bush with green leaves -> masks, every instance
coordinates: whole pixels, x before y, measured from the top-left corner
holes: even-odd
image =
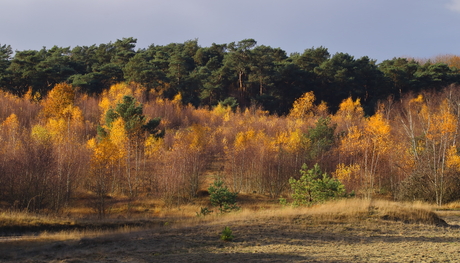
[[[236,204],[236,200],[238,193],[229,191],[222,180],[216,180],[208,189],[208,191],[210,195],[210,200],[212,205],[214,206],[218,206],[221,213],[225,213],[230,211],[233,210],[238,210],[239,208]]]
[[[300,170],[301,176],[298,180],[291,177],[289,183],[293,192],[292,196],[294,206],[305,205],[309,205],[337,198],[345,194],[345,187],[340,181],[322,172],[318,164],[315,164],[313,168],[309,170],[305,163]]]
[[[227,225],[222,232],[220,238],[221,240],[226,241],[232,241],[234,237],[232,233],[232,231]]]

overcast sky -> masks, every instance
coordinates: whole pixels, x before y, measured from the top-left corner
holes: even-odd
[[[54,46],[67,47],[98,45],[126,37],[133,37],[138,40],[136,48],[147,48],[150,44],[164,45],[174,42],[182,43],[195,38],[202,47],[253,38],[261,45],[279,47],[288,52],[302,52],[307,48],[323,46],[329,49],[329,53],[343,52],[358,57],[367,56],[379,62],[401,56],[423,58],[427,58],[442,54],[460,54],[460,0],[232,0],[56,0],[0,0],[0,44],[12,45],[13,50],[40,49],[44,46],[50,48]]]

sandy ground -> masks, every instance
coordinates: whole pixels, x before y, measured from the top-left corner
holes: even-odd
[[[460,222],[458,213],[440,212],[441,217],[452,227],[439,227],[420,224],[408,224],[377,219],[371,219],[358,222],[328,222],[314,223],[300,216],[280,219],[270,217],[238,220],[225,222],[211,222],[190,226],[165,226],[132,233],[68,241],[0,242],[0,262],[215,262],[367,262],[460,262]],[[231,243],[219,240],[220,232],[227,225],[233,230],[234,239]]]

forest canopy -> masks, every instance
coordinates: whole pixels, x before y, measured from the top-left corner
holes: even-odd
[[[131,37],[104,44],[88,46],[42,48],[38,50],[13,51],[12,47],[6,44],[0,45],[0,89],[22,96],[30,90],[39,97],[43,97],[58,83],[67,83],[87,94],[100,94],[112,85],[122,82],[135,82],[159,94],[164,98],[172,99],[180,92],[183,105],[191,104],[196,107],[203,106],[214,106],[220,103],[246,108],[252,105],[261,106],[264,110],[281,115],[287,114],[293,102],[306,92],[313,91],[318,102],[325,101],[332,111],[336,111],[341,101],[349,97],[360,99],[366,113],[372,115],[379,100],[384,100],[391,96],[398,99],[403,93],[439,89],[460,81],[460,74],[458,70],[458,56],[440,56],[433,60],[417,60],[405,58],[395,58],[378,63],[367,57],[356,58],[346,53],[330,54],[326,47],[308,48],[302,53],[294,53],[289,55],[282,49],[258,44],[253,38],[226,44],[213,44],[209,47],[200,47],[197,40],[190,40],[183,43],[173,43],[163,46],[153,44],[143,49],[135,49],[137,40]]]

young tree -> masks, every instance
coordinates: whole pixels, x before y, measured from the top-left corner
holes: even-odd
[[[91,204],[100,218],[105,217],[108,208],[106,200],[112,191],[113,187],[114,171],[117,165],[123,157],[118,148],[112,141],[107,138],[105,138],[97,144],[94,139],[89,141],[88,145],[93,151],[91,156],[90,169],[90,175],[87,179],[85,184],[86,188],[96,194],[96,199]]]
[[[297,206],[302,205],[310,205],[318,202],[322,202],[342,196],[345,192],[345,187],[340,181],[331,177],[326,173],[323,174],[318,164],[315,164],[313,168],[308,170],[307,166],[304,164],[300,170],[301,176],[298,180],[291,177],[289,183],[294,193],[292,196],[294,200],[293,205]]]
[[[219,206],[219,209],[221,213],[225,213],[230,211],[233,210],[238,210],[239,208],[236,204],[236,200],[238,193],[236,192],[230,192],[226,186],[224,186],[224,182],[220,180],[216,180],[213,184],[209,186],[208,191],[210,194],[210,200],[212,205],[215,206]]]

